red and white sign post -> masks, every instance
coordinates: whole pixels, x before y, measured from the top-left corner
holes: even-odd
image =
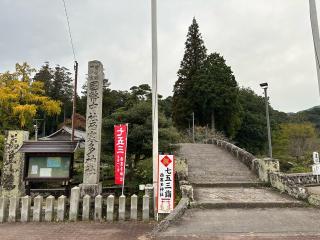
[[[158,176],[157,199],[157,207],[158,213],[170,213],[174,208],[174,199],[175,195],[174,182],[174,156],[172,155],[159,155],[158,170]]]
[[[127,145],[128,124],[123,124],[119,125],[115,125],[114,128],[114,158],[115,164],[114,162],[115,167],[114,171],[115,179],[115,184],[118,185],[122,185],[122,194],[123,196],[125,177],[126,153],[127,147]]]

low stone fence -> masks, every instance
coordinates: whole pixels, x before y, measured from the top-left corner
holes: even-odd
[[[143,195],[142,209],[138,213],[138,198],[135,194],[130,197],[130,211],[126,207],[126,196],[122,195],[117,199],[118,205],[118,210],[115,206],[115,198],[112,194],[105,199],[100,195],[96,196],[93,200],[89,195],[85,195],[81,200],[79,187],[74,187],[71,191],[70,201],[68,201],[67,197],[62,195],[56,201],[55,197],[50,196],[45,199],[39,195],[33,199],[33,206],[31,207],[32,200],[30,196],[5,198],[6,197],[0,197],[0,223],[7,222],[17,222],[15,221],[26,222],[30,221],[39,222],[43,221],[47,222],[58,221],[56,222],[69,221],[76,221],[80,220],[84,221],[88,221],[92,220],[97,221],[109,221],[111,222],[117,220],[121,221],[128,220],[138,220],[138,217],[144,221],[149,221],[150,215],[150,200],[148,195]]]
[[[311,189],[310,187],[320,185],[319,180],[319,176],[315,175],[311,173],[297,173],[289,174],[280,172],[279,160],[269,158],[261,159],[256,158],[248,152],[238,147],[231,143],[221,140],[213,139],[208,142],[216,145],[224,149],[229,152],[246,165],[255,173],[258,175],[260,180],[269,183],[273,187],[277,189],[281,192],[284,192],[293,197],[298,199],[307,200],[310,204],[320,206],[320,192]]]
[[[280,172],[273,172],[275,173],[270,173],[270,180],[271,186],[272,186],[278,189],[282,192],[285,192],[292,196],[296,198],[303,199],[307,199],[309,196],[306,186],[319,185],[319,176],[315,175],[311,173],[298,173],[288,174]]]

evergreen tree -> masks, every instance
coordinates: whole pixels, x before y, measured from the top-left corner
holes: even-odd
[[[202,39],[201,33],[199,31],[199,26],[195,18],[194,18],[187,35],[187,39],[185,43],[185,51],[183,59],[180,65],[180,68],[177,74],[178,78],[174,86],[173,104],[172,108],[173,114],[173,119],[176,125],[183,129],[185,127],[189,124],[187,120],[195,109],[194,108],[193,99],[194,97],[192,91],[196,75],[201,68],[206,58],[206,48]]]
[[[263,97],[258,95],[254,93],[251,89],[244,88],[239,90],[240,103],[242,107],[243,111],[242,122],[239,130],[236,135],[234,139],[237,145],[241,147],[254,154],[262,154],[266,153],[267,149],[267,133],[266,124],[265,105],[265,101]],[[271,108],[269,112],[272,112]]]
[[[45,62],[45,63],[41,68],[35,75],[33,78],[34,81],[39,81],[43,83],[46,95],[51,96],[51,92],[53,81],[54,72],[52,68],[50,67],[49,62]]]
[[[49,117],[44,113],[40,114],[44,121],[43,132],[43,136],[53,132],[57,130],[58,126],[68,118],[70,118],[72,114],[72,108],[73,86],[72,81],[71,74],[67,68],[57,65],[53,70],[50,66],[49,62],[45,62],[45,64],[41,68],[35,75],[33,79],[34,81],[38,81],[44,84],[45,95],[49,97],[62,103],[62,109],[61,114],[54,117]]]
[[[239,91],[238,86],[230,66],[227,66],[224,58],[217,53],[213,53],[208,56],[196,77],[193,85],[192,92],[194,100],[195,114],[198,118],[199,124],[203,126],[209,124],[214,123],[214,127],[216,130],[224,132],[229,137],[233,137],[240,126],[241,120],[240,116],[241,108],[239,101]]]
[[[67,102],[72,100],[73,93],[73,89],[72,82],[71,74],[67,68],[57,65],[55,68],[53,81],[52,85],[52,89],[50,93],[52,97],[57,99],[63,102]]]

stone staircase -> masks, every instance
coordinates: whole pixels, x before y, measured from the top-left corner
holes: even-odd
[[[260,181],[256,175],[252,172],[241,162],[228,152],[214,145],[208,144],[181,144],[180,149],[180,156],[186,158],[188,163],[188,180],[193,185],[194,197],[194,201],[179,222],[170,227],[158,237],[161,239],[213,239],[213,237],[222,236],[222,239],[227,236],[233,239],[238,239],[233,237],[241,235],[248,239],[252,235],[259,236],[271,234],[278,237],[266,239],[280,239],[284,236],[286,237],[291,236],[295,239],[309,239],[305,236],[315,236],[320,239],[320,210],[310,207],[305,202],[297,200],[287,195],[272,189],[265,183]]]

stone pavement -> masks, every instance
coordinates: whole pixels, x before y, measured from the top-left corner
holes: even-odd
[[[214,145],[202,144],[181,144],[180,151],[180,155],[186,158],[188,162],[189,170],[188,177],[190,182],[194,184],[204,184],[221,183],[228,182],[226,183],[237,182],[255,182],[259,180],[252,172],[250,172],[246,166],[230,154],[222,149]]]
[[[20,239],[27,240],[56,240],[60,239],[65,240],[103,240],[108,239],[117,240],[132,239],[144,240],[146,239],[145,234],[153,229],[154,223],[131,222],[115,223],[91,223],[79,222],[75,223],[29,223],[25,224],[19,223],[14,224],[10,223],[0,224],[0,240],[16,240]]]
[[[187,210],[184,216],[179,221],[172,225],[164,232],[159,234],[158,239],[250,239],[320,239],[320,209],[307,207],[306,203],[297,200],[266,187],[259,180],[245,165],[230,154],[217,146],[209,144],[182,144],[180,148],[180,155],[186,158],[189,166],[189,181],[194,185],[194,194],[195,202],[191,204],[192,208]]]

